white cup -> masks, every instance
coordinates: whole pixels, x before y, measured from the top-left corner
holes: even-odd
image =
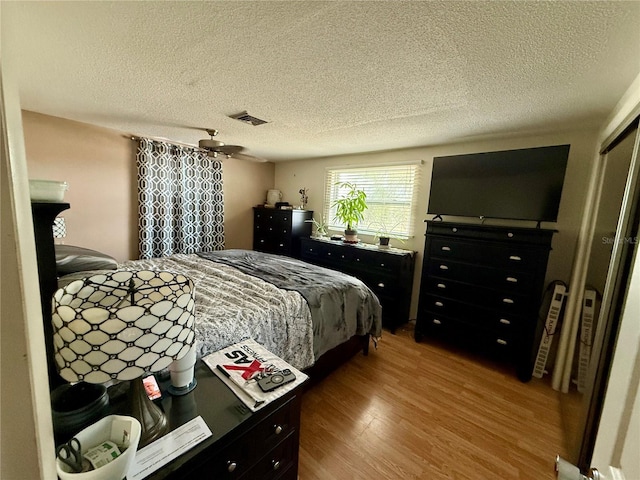
[[[194,368],[196,361],[196,354],[195,345],[193,345],[185,356],[172,362],[169,367],[171,382],[172,386],[179,389],[187,387],[192,383],[194,376]]]

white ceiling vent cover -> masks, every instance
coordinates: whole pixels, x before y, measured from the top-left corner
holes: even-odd
[[[251,115],[246,111],[233,115],[229,115],[230,118],[238,120],[251,125],[256,126],[268,123],[267,121],[258,118]]]

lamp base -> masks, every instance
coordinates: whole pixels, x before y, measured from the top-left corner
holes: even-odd
[[[166,417],[160,408],[153,403],[148,397],[141,378],[130,381],[128,400],[129,406],[128,410],[130,415],[137,419],[141,425],[141,435],[139,444],[139,448],[143,447],[164,435],[168,430],[169,426]]]
[[[191,383],[183,387],[176,387],[170,384],[167,388],[167,390],[171,395],[175,396],[179,396],[184,395],[192,391],[197,385],[197,380],[194,378]]]

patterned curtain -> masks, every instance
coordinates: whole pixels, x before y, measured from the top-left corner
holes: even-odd
[[[224,250],[224,208],[222,166],[220,162],[194,149],[143,138],[139,142],[137,155],[139,211],[139,247],[141,259],[161,257],[177,253],[194,253],[200,251]]]

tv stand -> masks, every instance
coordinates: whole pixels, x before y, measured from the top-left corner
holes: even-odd
[[[530,228],[427,221],[427,227],[415,339],[420,342],[423,337],[441,338],[515,365],[518,377],[524,382],[531,379],[536,352],[543,326],[538,317],[543,292],[548,257],[554,230]]]

